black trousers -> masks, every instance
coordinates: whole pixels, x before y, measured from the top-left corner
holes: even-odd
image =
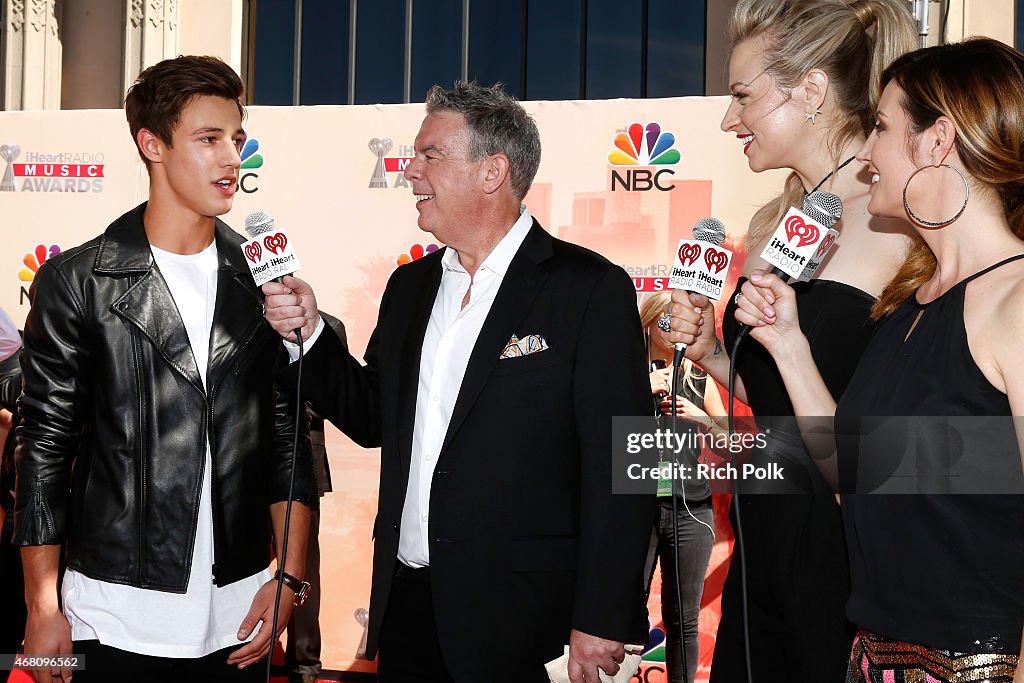
[[[258,683],[265,680],[266,659],[240,670],[226,663],[231,652],[242,645],[232,646],[200,658],[190,659],[168,658],[143,655],[129,652],[103,645],[98,640],[74,641],[74,652],[85,656],[84,669],[73,673],[74,683],[110,683],[114,681],[129,681],[137,683]]]
[[[398,562],[380,636],[378,663],[378,683],[453,683],[442,657],[436,629],[429,576],[429,568],[412,569]]]

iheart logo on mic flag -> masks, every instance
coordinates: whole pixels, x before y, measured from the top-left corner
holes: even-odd
[[[681,263],[685,267],[692,266],[700,256],[702,248],[700,244],[691,241],[680,246],[678,252],[678,257]]]
[[[828,234],[829,230],[793,206],[785,215],[766,245],[760,255],[770,265],[782,271],[791,278],[798,279],[812,261],[824,237]]]
[[[810,244],[817,243],[820,233],[819,229],[815,224],[805,222],[801,216],[794,215],[788,217],[785,221],[785,228],[788,241],[792,242],[794,239],[798,239],[797,247],[802,247]]]
[[[694,240],[680,240],[668,287],[674,289],[681,289],[706,295],[715,301],[721,298],[732,254],[729,250],[718,247],[709,242]]]
[[[725,252],[716,249],[712,247],[708,247],[705,251],[704,258],[706,265],[717,274],[727,267],[729,259]]]
[[[277,228],[273,233],[260,235],[253,239],[243,243],[241,249],[248,263],[252,275],[257,286],[261,286],[274,279],[296,272],[301,266],[293,251],[284,229]]]
[[[835,229],[830,228],[821,241],[812,257],[809,260],[807,265],[799,276],[798,281],[803,282],[810,280],[814,275],[827,254],[835,242],[839,234]]]
[[[283,233],[279,232],[265,237],[263,241],[265,247],[276,255],[283,252],[288,243],[287,236]]]
[[[831,248],[835,242],[836,236],[835,232],[830,231],[822,241],[815,255],[815,258],[820,260]]]
[[[247,259],[253,263],[257,263],[260,261],[262,254],[262,249],[258,241],[253,242],[245,245],[244,244],[243,251]]]

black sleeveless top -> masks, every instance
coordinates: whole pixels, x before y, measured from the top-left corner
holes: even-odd
[[[872,334],[870,311],[875,301],[870,295],[852,286],[829,280],[813,280],[793,285],[797,299],[800,327],[810,345],[813,358],[830,392],[837,399],[845,389]],[[757,341],[748,337],[742,344],[736,362],[737,374],[742,378],[751,410],[759,421],[776,416],[793,416],[794,410],[773,358]],[[723,335],[730,354],[740,325],[735,319],[736,305],[734,295],[729,298],[723,321]],[[747,277],[739,280],[736,291],[740,290]]]
[[[852,590],[847,612],[852,622],[883,636],[959,652],[1018,652],[1024,623],[1024,495],[1024,478],[1008,398],[988,382],[971,355],[963,316],[964,294],[969,281],[1023,255],[1005,260],[961,282],[929,304],[921,305],[913,296],[880,324],[837,408],[836,425],[842,490],[857,492],[843,496],[842,509],[850,559]]]

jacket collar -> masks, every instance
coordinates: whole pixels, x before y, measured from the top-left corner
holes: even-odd
[[[153,257],[145,230],[143,219],[148,202],[144,202],[111,223],[101,237],[94,265],[94,273],[110,275],[125,275],[133,273],[144,273],[150,270],[153,264]],[[215,221],[215,238],[220,266],[229,268],[238,274],[249,275],[249,271],[245,264],[240,248],[237,246],[240,242],[239,236],[218,217]]]

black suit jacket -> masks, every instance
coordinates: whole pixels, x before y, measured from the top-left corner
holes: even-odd
[[[624,271],[597,254],[551,237],[535,222],[505,276],[474,347],[434,473],[430,497],[429,546],[432,589],[439,641],[447,667],[457,681],[546,680],[542,663],[560,655],[572,628],[618,641],[647,642],[648,629],[642,572],[653,518],[653,496],[612,495],[612,416],[649,414],[650,390],[634,287]],[[396,269],[383,296],[378,322],[361,365],[327,329],[306,358],[304,392],[313,407],[362,446],[382,446],[379,505],[373,531],[375,544],[367,656],[375,654],[396,564],[400,523],[408,479],[422,341],[441,277],[441,251]],[[498,360],[512,335],[542,334],[550,348],[539,353]]]

